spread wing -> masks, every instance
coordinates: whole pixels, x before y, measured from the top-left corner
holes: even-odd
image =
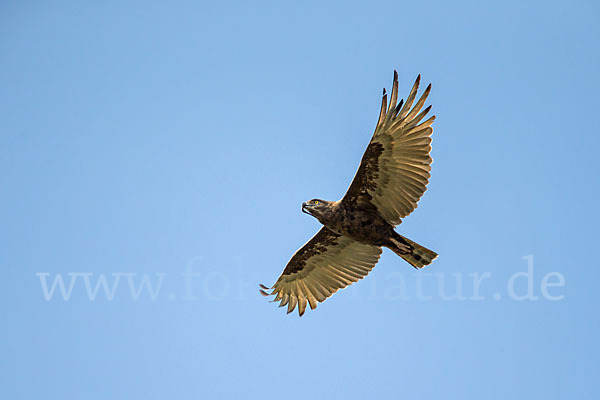
[[[430,110],[431,105],[420,112],[430,91],[430,84],[413,107],[420,81],[419,75],[405,103],[401,102],[396,106],[398,94],[398,77],[395,70],[392,91],[389,106],[387,106],[387,96],[384,90],[380,115],[374,134],[364,154],[357,172],[349,188],[342,201],[350,205],[375,210],[391,224],[396,225],[417,207],[417,203],[426,190],[430,174],[432,159],[430,155],[432,127],[435,115],[421,123]]]
[[[347,286],[366,276],[378,261],[382,251],[381,247],[361,243],[323,227],[320,231],[295,253],[286,266],[282,274],[272,288],[272,292],[268,293],[263,290],[261,292],[264,296],[277,295],[273,301],[281,301],[280,306],[288,305],[287,313],[293,312],[297,304],[300,317],[304,314],[308,302],[312,310],[317,307],[317,302],[322,302],[338,290]],[[270,290],[266,286],[260,285],[263,289]]]

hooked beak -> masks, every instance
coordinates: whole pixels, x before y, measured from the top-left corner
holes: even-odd
[[[303,202],[302,205],[301,209],[303,213],[305,213],[311,215],[309,211],[308,210],[308,206],[306,202]]]

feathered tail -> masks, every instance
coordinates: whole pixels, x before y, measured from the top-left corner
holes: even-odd
[[[392,244],[389,248],[415,268],[420,269],[427,265],[431,264],[432,261],[437,258],[438,254],[433,251],[426,248],[395,232],[390,240]]]

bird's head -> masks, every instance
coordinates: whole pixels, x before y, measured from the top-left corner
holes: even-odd
[[[302,212],[306,213],[315,217],[319,219],[325,215],[331,208],[332,202],[327,201],[319,199],[313,199],[306,202],[302,203]]]

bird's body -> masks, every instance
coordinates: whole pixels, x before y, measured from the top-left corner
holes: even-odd
[[[381,247],[387,247],[403,258],[415,268],[421,268],[431,262],[438,254],[413,242],[395,232],[394,227],[373,209],[365,208],[348,204],[342,200],[331,202],[319,199],[315,199],[302,204],[302,211],[315,217],[329,230],[338,235],[344,236],[361,243]]]
[[[389,107],[385,90],[378,124],[348,191],[341,200],[333,202],[317,199],[302,203],[302,211],[317,218],[323,225],[320,231],[294,254],[269,294],[264,291],[270,289],[263,285],[261,292],[265,296],[276,295],[275,301],[281,301],[281,306],[288,304],[288,314],[298,305],[299,315],[303,314],[308,303],[313,309],[333,293],[366,276],[379,260],[383,246],[390,249],[416,268],[421,268],[429,264],[437,257],[436,253],[398,234],[393,228],[417,207],[417,202],[426,190],[432,159],[430,155],[433,117],[421,123],[431,107],[419,113],[430,90],[430,85],[412,108],[420,79],[415,82],[405,104],[401,101],[397,106],[398,82],[396,72]]]
[[[379,246],[387,246],[394,227],[391,225],[375,212],[349,207],[341,201],[329,202],[318,200],[322,206],[320,212],[312,211],[304,211],[314,216],[328,229],[340,235],[344,235],[362,243],[373,244]],[[303,210],[310,209],[310,204],[304,203]]]

